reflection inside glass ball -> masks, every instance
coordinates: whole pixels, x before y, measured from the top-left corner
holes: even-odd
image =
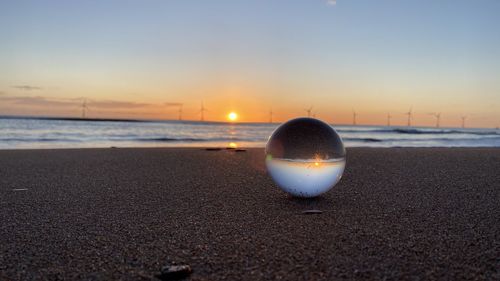
[[[285,123],[276,129],[271,136],[266,146],[266,166],[268,171],[272,178],[279,187],[286,192],[294,196],[301,197],[315,197],[329,190],[338,183],[344,171],[346,159],[346,155],[344,146],[340,137],[331,126],[319,120],[311,118],[296,118]]]

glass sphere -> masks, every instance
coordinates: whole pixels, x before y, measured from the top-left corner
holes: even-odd
[[[329,190],[339,182],[344,171],[346,160],[346,153],[342,140],[335,130],[329,125],[322,121],[311,118],[298,118],[289,121],[281,125],[273,132],[268,141],[266,147],[266,164],[267,170],[274,181],[282,190],[296,197],[315,197]]]

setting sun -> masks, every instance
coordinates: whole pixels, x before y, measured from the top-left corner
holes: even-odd
[[[237,113],[233,112],[230,112],[227,116],[228,120],[232,121],[236,121],[238,117]]]

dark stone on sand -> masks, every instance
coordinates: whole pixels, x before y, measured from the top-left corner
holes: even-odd
[[[235,152],[246,152],[246,149],[235,149]]]
[[[157,274],[156,277],[162,280],[176,280],[183,279],[187,277],[193,272],[190,266],[185,264],[183,265],[167,265],[162,268],[160,274]]]
[[[219,151],[223,149],[220,148],[205,148],[206,151]]]

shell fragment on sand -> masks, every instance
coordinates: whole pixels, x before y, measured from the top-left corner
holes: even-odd
[[[183,279],[187,277],[193,272],[190,266],[185,264],[183,265],[167,265],[162,268],[160,274],[157,274],[156,277],[162,280],[174,280]]]

